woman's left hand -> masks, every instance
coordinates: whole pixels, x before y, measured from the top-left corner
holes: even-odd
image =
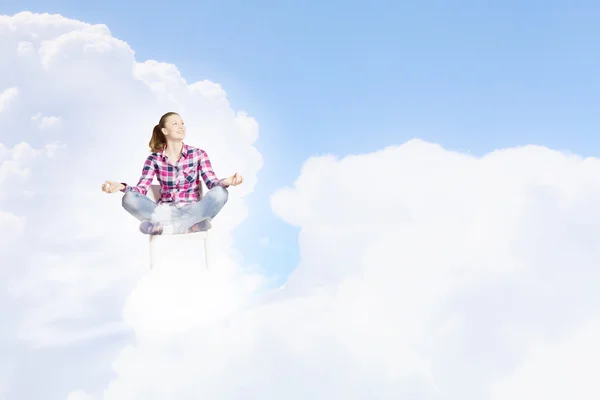
[[[223,179],[222,183],[228,186],[236,186],[242,183],[243,183],[243,177],[236,172],[235,174],[230,177]]]

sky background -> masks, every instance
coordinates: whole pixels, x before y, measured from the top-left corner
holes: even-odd
[[[388,1],[301,1],[295,2],[241,1],[155,2],[119,2],[83,3],[76,1],[25,1],[0,3],[0,12],[10,15],[23,10],[54,13],[83,21],[107,25],[112,34],[131,45],[138,61],[149,59],[174,63],[188,83],[205,78],[222,85],[233,108],[245,110],[259,122],[260,138],[257,144],[265,159],[256,189],[248,200],[250,215],[235,235],[245,258],[279,277],[276,282],[281,283],[298,262],[297,231],[273,216],[268,199],[276,188],[292,183],[307,157],[330,153],[339,157],[378,150],[416,137],[477,155],[503,147],[534,143],[594,156],[600,147],[597,133],[600,82],[597,21],[600,5],[591,1],[507,1],[503,2],[453,1],[392,2]],[[138,171],[123,171],[122,178],[131,182],[137,179]],[[217,171],[228,175],[236,165],[216,165]],[[368,182],[357,182],[357,196],[368,190]],[[272,245],[266,253],[260,245],[266,237]],[[390,171],[391,177],[406,171]],[[357,210],[356,218],[368,218]]]
[[[426,399],[473,400],[599,398],[594,367],[600,355],[600,298],[597,294],[600,224],[599,60],[600,5],[591,1],[270,2],[266,1],[144,2],[0,1],[0,249],[0,399],[123,400],[203,397],[207,399]],[[230,202],[213,229],[214,265],[209,273],[147,269],[147,238],[137,234],[137,222],[122,212],[119,195],[107,198],[98,188],[105,179],[137,182],[153,123],[176,103],[184,107],[191,145],[208,148],[217,175],[246,174],[246,184],[231,190]],[[24,15],[5,19],[21,11],[60,14],[63,18]],[[120,161],[104,164],[108,152]],[[67,175],[69,195],[59,180]],[[170,70],[147,60],[173,64]],[[91,148],[99,157],[89,157],[82,150]],[[86,24],[104,24],[110,32]],[[264,291],[285,283],[283,290]]]

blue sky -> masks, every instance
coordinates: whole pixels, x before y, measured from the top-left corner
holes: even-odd
[[[18,5],[2,3],[0,13],[9,15],[23,10],[54,13],[91,23],[105,23],[116,37],[125,41],[135,50],[138,61],[152,59],[174,63],[188,82],[205,78],[222,84],[235,110],[247,110],[260,124],[259,148],[265,162],[255,193],[249,198],[250,216],[237,233],[238,244],[249,262],[255,262],[282,278],[297,265],[297,231],[279,220],[270,212],[269,197],[276,188],[293,183],[306,157],[330,153],[341,156],[378,150],[417,137],[454,149],[480,154],[497,148],[533,143],[595,156],[600,148],[597,134],[600,93],[598,38],[600,6],[590,1],[502,2],[477,2],[473,1],[369,2],[316,1],[294,2],[253,1],[145,2],[104,1],[100,5],[75,1],[22,1]],[[266,251],[257,246],[261,237],[268,236],[279,246]],[[395,175],[411,171],[390,171],[390,185]],[[214,166],[229,172],[234,166]],[[358,185],[361,194],[369,189]],[[357,218],[369,218],[358,211]],[[130,179],[136,174],[124,173]]]

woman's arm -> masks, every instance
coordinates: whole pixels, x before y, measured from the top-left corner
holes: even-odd
[[[213,170],[210,160],[207,154],[204,150],[199,150],[198,170],[206,186],[209,190],[216,186],[221,186],[227,189],[228,185],[223,184],[222,180],[218,179],[216,175]]]

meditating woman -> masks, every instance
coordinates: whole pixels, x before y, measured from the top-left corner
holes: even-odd
[[[237,186],[243,182],[243,178],[237,173],[225,179],[218,179],[213,171],[211,163],[205,151],[184,143],[186,128],[180,115],[174,112],[168,112],[161,117],[159,123],[154,127],[149,144],[151,152],[144,163],[141,176],[136,186],[130,186],[125,183],[106,180],[101,189],[107,193],[124,192],[122,204],[126,211],[141,221],[140,231],[145,234],[156,235],[169,233],[178,234],[207,230],[211,227],[210,222],[221,210],[228,200],[228,186]],[[146,196],[155,175],[160,184],[161,194],[158,204]],[[202,178],[209,192],[201,196],[201,183]]]

